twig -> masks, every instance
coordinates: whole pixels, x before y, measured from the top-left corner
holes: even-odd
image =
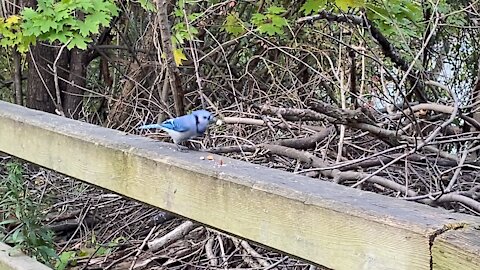
[[[209,261],[210,266],[214,268],[218,266],[218,261],[214,251],[213,250],[213,246],[215,242],[215,239],[212,237],[210,237],[207,241],[205,245],[205,253]]]
[[[357,182],[351,187],[355,187],[366,181],[370,178],[382,171],[391,165],[411,154],[412,154],[428,144],[432,140],[437,136],[439,132],[454,121],[457,115],[459,105],[459,101],[457,96],[454,90],[450,90],[445,86],[437,82],[427,81],[426,84],[434,85],[439,87],[447,91],[449,91],[454,100],[454,109],[448,120],[444,122],[438,127],[423,141],[406,153],[394,159],[377,170],[368,176]]]
[[[180,225],[176,228],[165,235],[159,238],[152,240],[148,242],[148,247],[151,252],[154,252],[159,250],[164,247],[169,245],[188,234],[189,232],[199,226],[199,225],[194,223],[190,221],[186,221]]]
[[[270,263],[269,263],[264,259],[262,257],[256,250],[251,247],[249,243],[241,239],[240,244],[247,252],[249,254],[257,260],[262,266],[270,269],[271,265]]]
[[[454,174],[449,182],[448,186],[444,189],[446,193],[450,192],[457,181],[457,180],[460,175],[463,166],[469,153],[468,151],[464,151],[459,162],[458,166],[455,171]]]
[[[132,270],[134,267],[138,258],[142,251],[145,246],[153,233],[156,229],[156,226],[153,226],[149,233],[145,238],[142,243],[139,247],[133,259],[130,267],[129,270]]]

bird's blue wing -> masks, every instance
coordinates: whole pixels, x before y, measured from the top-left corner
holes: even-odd
[[[163,128],[173,130],[179,132],[185,132],[192,129],[193,128],[195,128],[195,122],[194,118],[192,119],[191,120],[192,116],[190,115],[186,115],[184,116],[164,121],[161,125]]]

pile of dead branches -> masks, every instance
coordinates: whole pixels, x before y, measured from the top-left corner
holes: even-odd
[[[23,164],[23,178],[30,199],[36,202],[39,209],[43,208],[43,217],[41,221],[47,229],[55,233],[54,241],[55,249],[60,256],[65,253],[72,253],[68,269],[136,269],[231,269],[235,268],[262,269],[316,269],[316,267],[288,256],[276,253],[234,237],[204,227],[190,221],[186,221],[176,218],[172,215],[142,204],[96,188],[31,164]],[[0,179],[6,178],[6,164],[16,160],[3,154],[0,158]]]
[[[480,163],[478,159],[480,122],[478,95],[480,91],[480,75],[476,74],[469,90],[460,90],[457,80],[447,81],[444,73],[428,74],[415,68],[415,62],[409,63],[378,29],[360,17],[346,14],[338,15],[325,12],[320,15],[298,19],[298,32],[305,23],[324,19],[349,24],[346,28],[352,31],[368,30],[370,41],[362,41],[359,46],[353,44],[359,41],[348,35],[338,40],[336,30],[322,33],[322,42],[329,41],[330,49],[318,44],[314,48],[298,39],[295,47],[282,46],[253,32],[244,34],[262,42],[261,51],[241,66],[230,63],[228,56],[234,55],[237,46],[228,42],[203,49],[207,55],[216,55],[223,65],[190,55],[199,67],[193,72],[183,72],[184,89],[191,89],[185,93],[187,109],[208,108],[224,119],[225,125],[211,131],[210,139],[203,141],[201,147],[215,153],[224,154],[244,160],[391,196],[476,215],[480,214],[480,175],[476,171]],[[141,123],[160,121],[173,114],[173,107],[157,106],[166,100],[154,100],[156,94],[152,91],[145,100],[147,91],[141,93],[130,107],[136,108],[121,125],[131,132]],[[312,27],[311,31],[321,33]]]

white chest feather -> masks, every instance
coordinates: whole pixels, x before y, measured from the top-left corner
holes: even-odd
[[[194,130],[189,130],[185,132],[181,132],[175,131],[170,129],[162,128],[162,130],[166,131],[172,139],[176,144],[180,143],[189,139],[197,136],[196,131]]]

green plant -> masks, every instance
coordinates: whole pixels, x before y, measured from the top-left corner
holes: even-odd
[[[91,35],[98,33],[101,26],[107,26],[112,18],[118,15],[118,9],[113,0],[39,0],[36,9],[30,8],[26,8],[22,11],[20,16],[13,15],[5,19],[0,19],[0,34],[2,38],[0,42],[0,46],[7,48],[16,46],[19,52],[26,52],[31,44],[35,44],[37,40],[40,40],[52,42],[59,41],[70,49],[76,47],[82,49],[86,49],[88,43],[92,41]]]
[[[64,270],[69,265],[75,265],[76,263],[76,252],[74,251],[65,251],[60,254],[58,259],[55,265],[55,269],[58,270]]]
[[[0,18],[0,37],[1,35],[0,43],[0,47],[6,48],[9,47],[17,47],[17,50],[21,52],[27,52],[29,45],[35,42],[35,37],[30,35],[25,35],[22,30],[21,21],[21,17],[16,15],[12,15],[7,18]]]
[[[181,0],[177,2],[176,7],[173,12],[174,18],[175,16],[177,22],[172,26],[172,44],[174,48],[173,52],[175,61],[178,66],[182,65],[182,62],[187,59],[182,47],[185,42],[194,40],[198,33],[198,29],[194,26],[194,22],[202,15],[200,13],[188,12],[191,5],[195,4],[195,2],[190,0]]]
[[[253,14],[251,21],[257,28],[261,34],[266,34],[270,36],[274,36],[276,35],[283,36],[284,32],[283,28],[287,26],[287,19],[283,18],[281,14],[287,12],[283,7],[275,6],[269,6],[265,14],[257,13]]]
[[[222,29],[224,30],[231,35],[235,37],[239,36],[245,32],[245,29],[244,24],[239,17],[237,12],[233,12],[226,16]]]
[[[90,243],[76,251],[65,251],[60,254],[58,259],[55,265],[55,270],[64,270],[69,265],[75,266],[79,258],[88,258],[94,255],[99,256],[104,256],[110,254],[117,247],[122,243],[126,241],[124,237],[119,237],[108,243],[103,245],[97,242],[95,234],[93,232]]]
[[[38,202],[33,201],[26,182],[23,177],[23,171],[21,165],[15,162],[11,162],[6,165],[8,175],[2,179],[0,185],[1,193],[0,191],[1,200],[0,205],[1,217],[0,228],[3,237],[3,241],[14,246],[16,248],[20,249],[29,255],[34,257],[41,262],[50,265],[53,260],[57,258],[53,245],[53,232],[45,228],[41,222],[43,218],[41,208]]]

